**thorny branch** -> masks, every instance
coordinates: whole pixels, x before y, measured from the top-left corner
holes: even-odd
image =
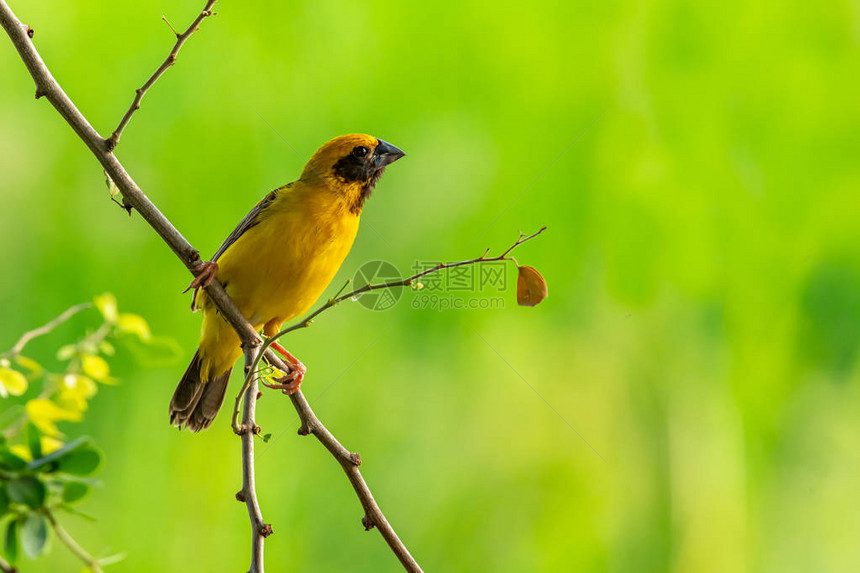
[[[117,127],[106,141],[108,150],[114,149],[119,142],[122,133],[134,114],[140,107],[141,101],[146,93],[176,60],[180,50],[193,33],[197,31],[205,18],[214,14],[211,9],[217,0],[208,0],[204,8],[187,29],[181,34],[177,33],[165,18],[164,20],[176,36],[176,42],[164,61],[141,87],[136,90],[135,96],[129,108],[125,113]]]
[[[119,135],[112,142],[101,137],[77,108],[53,77],[32,42],[33,30],[20,22],[4,0],[0,0],[0,24],[9,36],[35,83],[37,97],[45,97],[89,148],[121,193],[126,204],[138,211],[195,277],[202,270],[202,262],[198,252],[192,246],[146,196],[112,152]],[[376,526],[408,572],[421,572],[420,568],[388,523],[372,496],[357,468],[360,460],[357,454],[351,454],[339,443],[314,414],[300,390],[290,397],[302,421],[300,434],[313,433],[344,467],[365,508],[364,526],[369,529]],[[239,311],[217,279],[204,289],[224,317],[236,331],[246,350],[262,344],[259,335]],[[253,487],[253,436],[258,430],[253,418],[256,394],[252,385],[246,396],[246,410],[242,425],[250,431],[243,435],[243,467],[245,471],[242,494],[247,504],[259,507]],[[263,573],[262,551],[263,539],[271,532],[259,527],[252,518],[253,552],[251,573]],[[285,372],[290,368],[268,349],[265,353],[268,362]],[[210,0],[204,12],[215,2]]]

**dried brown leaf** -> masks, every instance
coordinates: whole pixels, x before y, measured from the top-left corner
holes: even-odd
[[[546,281],[536,269],[530,266],[518,266],[517,295],[517,301],[519,305],[532,307],[535,306],[548,296],[548,290]]]

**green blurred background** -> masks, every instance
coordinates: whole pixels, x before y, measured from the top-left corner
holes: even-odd
[[[519,3],[223,2],[148,96],[116,152],[145,192],[200,251],[208,256],[262,194],[295,178],[315,147],[339,133],[369,132],[405,149],[409,156],[390,168],[364,212],[361,232],[330,293],[364,262],[381,258],[408,270],[416,259],[462,259],[505,248],[523,231],[549,225],[549,232],[517,251],[518,260],[542,270],[551,297],[534,309],[517,307],[511,287],[503,310],[415,310],[409,292],[387,313],[346,303],[286,341],[310,369],[303,389],[320,417],[350,449],[362,452],[364,474],[393,525],[427,571],[847,572],[860,570],[860,392],[857,351],[860,346],[860,82],[857,77],[860,8],[856,2],[689,3],[684,1]],[[121,386],[101,389],[82,424],[62,428],[92,434],[107,453],[102,485],[81,508],[100,521],[65,518],[66,525],[88,549],[126,551],[129,557],[110,571],[244,571],[250,554],[247,514],[232,497],[240,486],[239,445],[224,414],[203,434],[178,433],[166,423],[169,397],[196,345],[200,316],[188,313],[187,271],[137,214],[130,218],[110,202],[99,165],[46,101],[33,102],[33,83],[5,36],[0,44],[0,242],[2,249],[0,348],[72,305],[106,290],[184,348],[181,361],[143,369],[125,352],[111,361]],[[398,571],[399,566],[378,534],[362,531],[360,506],[339,467],[314,439],[296,437],[297,418],[286,397],[268,392],[260,404],[258,422],[278,439],[259,448],[257,480],[264,515],[277,532],[265,545],[270,571]],[[110,134],[137,88],[165,56],[173,40],[161,17],[184,29],[203,1],[160,2],[10,1],[60,84],[101,134]],[[51,556],[23,564],[22,571],[77,571],[81,565],[55,540]],[[80,320],[33,344],[28,354],[51,364],[55,349],[85,326]]]

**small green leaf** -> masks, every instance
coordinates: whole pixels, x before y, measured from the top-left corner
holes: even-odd
[[[58,461],[58,471],[61,472],[79,476],[88,475],[94,472],[100,466],[102,457],[100,452],[95,448],[88,446],[76,450],[62,457]]]
[[[261,437],[264,443],[268,443],[272,437],[272,433],[265,433],[267,434],[263,434]]]
[[[28,422],[26,428],[28,444],[31,454],[33,460],[40,459],[43,455],[41,443],[41,434],[34,424]]]
[[[6,559],[12,564],[16,563],[18,559],[18,550],[19,546],[18,541],[18,520],[11,520],[7,527],[4,544],[4,551]]]
[[[106,341],[102,341],[99,345],[99,350],[104,354],[112,357],[115,353],[115,349],[113,345]]]
[[[97,522],[96,518],[87,514],[81,512],[77,510],[71,506],[63,503],[55,506],[55,508],[66,513],[82,518],[93,523]]]
[[[65,345],[60,348],[57,353],[57,359],[62,361],[69,360],[77,354],[78,350],[76,345],[70,345]]]
[[[120,196],[120,191],[118,187],[113,180],[108,174],[106,170],[104,172],[106,184],[109,190],[110,199],[114,200],[119,194]]]
[[[103,557],[98,560],[100,565],[104,567],[104,566],[111,565],[118,563],[124,560],[128,556],[124,553],[119,553]]]
[[[9,496],[12,501],[25,505],[33,509],[37,509],[42,507],[46,498],[47,492],[44,484],[34,476],[26,475],[11,479],[8,483]]]
[[[35,558],[42,554],[47,546],[48,538],[48,522],[45,516],[39,513],[30,513],[27,517],[21,529],[21,544],[25,554],[31,558]]]
[[[30,371],[31,375],[36,376],[40,375],[44,370],[44,369],[39,363],[34,360],[24,356],[18,355],[15,359],[17,365]]]
[[[89,492],[89,487],[86,483],[78,482],[66,482],[64,486],[62,497],[65,503],[74,503],[83,499]]]
[[[11,501],[7,489],[5,482],[0,481],[0,518],[8,512],[10,503]]]

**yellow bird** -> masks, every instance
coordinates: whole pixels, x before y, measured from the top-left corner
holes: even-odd
[[[332,280],[351,248],[358,229],[362,208],[386,166],[406,155],[401,150],[382,140],[362,133],[336,137],[320,147],[305,166],[299,180],[272,191],[248,214],[228,237],[192,284],[196,289],[217,278],[247,320],[267,337],[277,333],[284,322],[306,313]],[[203,310],[204,315],[199,348],[178,385],[170,404],[171,424],[196,432],[209,426],[222,406],[231,370],[242,353],[238,336],[202,290],[192,305]],[[305,371],[304,366],[289,353],[279,348],[294,368],[290,376],[291,388],[298,388]]]

